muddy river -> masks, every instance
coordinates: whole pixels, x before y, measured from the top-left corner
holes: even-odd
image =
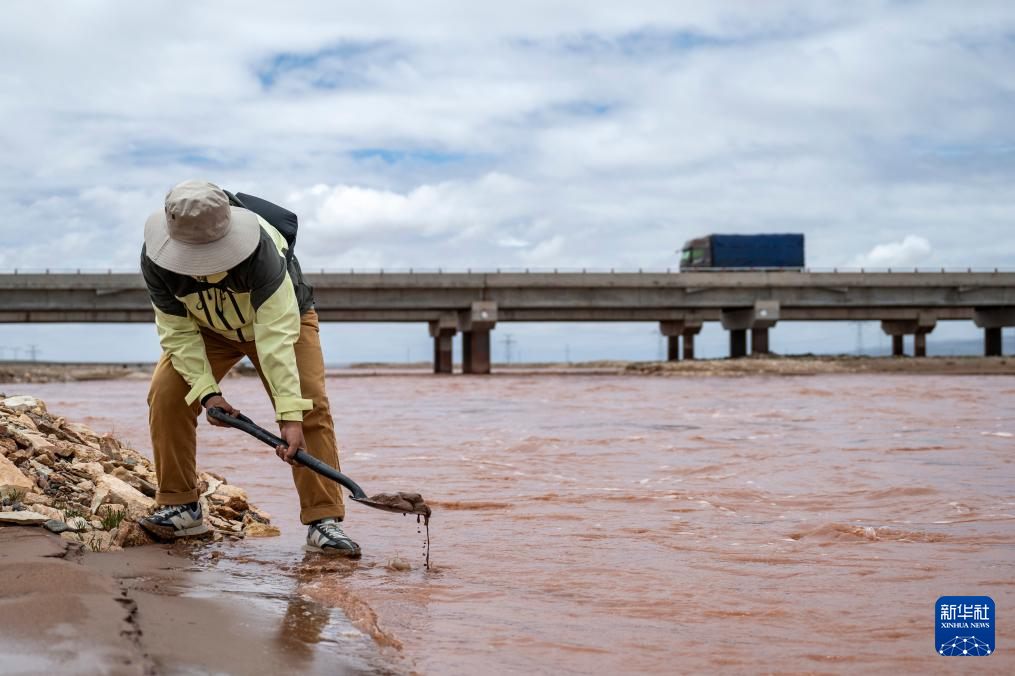
[[[942,595],[989,595],[998,606],[997,652],[976,665],[993,672],[1015,670],[1015,594],[1015,378],[887,375],[716,378],[710,379],[545,375],[446,378],[410,375],[328,378],[345,471],[369,492],[418,490],[433,507],[431,571],[423,569],[423,538],[414,519],[348,504],[347,532],[364,547],[362,561],[325,563],[301,550],[305,536],[287,466],[242,432],[201,426],[199,464],[243,486],[282,530],[282,537],[215,546],[222,554],[199,557],[199,564],[232,571],[243,582],[237,593],[291,598],[281,632],[300,636],[300,651],[375,650],[390,671],[428,674],[755,671],[946,671],[960,666],[934,653],[935,600]],[[116,434],[149,455],[144,381],[123,381],[7,386],[0,390],[41,396],[52,411]],[[232,378],[223,384],[230,402],[267,427],[273,421],[269,404],[256,378]]]

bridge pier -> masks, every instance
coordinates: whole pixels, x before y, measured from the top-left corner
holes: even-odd
[[[682,332],[683,348],[683,357],[686,361],[695,359],[694,347],[695,337],[702,330],[702,324],[699,322],[692,325],[686,323]]]
[[[751,354],[769,354],[769,329],[756,327],[751,329]]]
[[[722,310],[720,316],[722,326],[730,332],[730,358],[737,358],[747,355],[747,330],[750,329],[752,340],[752,354],[765,354],[769,353],[768,329],[775,325],[779,318],[780,312],[780,305],[778,301],[760,300],[754,302],[754,307],[729,310]]]
[[[463,374],[489,374],[491,370],[490,332],[496,324],[497,318],[497,304],[490,301],[477,301],[472,303],[470,310],[459,313],[458,324],[463,333]]]
[[[926,336],[936,327],[936,317],[922,312],[917,319],[897,320],[883,320],[881,324],[882,330],[892,337],[892,357],[905,356],[904,339],[905,335],[913,335],[914,357],[926,357]]]
[[[984,329],[984,356],[1003,356],[1003,337],[1002,328],[1008,326],[1015,326],[1015,307],[1002,307],[1000,308],[975,308],[974,313],[974,323],[979,327]]]
[[[667,360],[673,362],[680,360],[680,341],[683,337],[684,359],[694,359],[694,335],[700,332],[702,325],[701,320],[695,317],[677,320],[665,320],[660,322],[660,333],[667,337]]]
[[[434,342],[434,373],[445,373],[449,374],[453,372],[453,339],[457,329],[457,317],[452,313],[446,313],[437,320],[429,322],[429,330]]]

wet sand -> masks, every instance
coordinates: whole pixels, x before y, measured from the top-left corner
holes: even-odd
[[[369,492],[419,490],[433,508],[433,570],[422,568],[422,537],[414,520],[350,504],[346,530],[365,548],[360,562],[325,561],[306,554],[287,467],[239,432],[201,427],[200,464],[236,479],[282,528],[282,537],[202,548],[188,573],[208,595],[221,595],[220,584],[241,604],[311,604],[274,617],[318,617],[297,633],[332,632],[330,641],[305,644],[312,664],[366,641],[387,670],[427,673],[658,673],[731,671],[928,673],[957,668],[934,652],[934,601],[944,594],[984,594],[1004,610],[1015,605],[1015,378],[892,374],[689,379],[634,376],[558,376],[329,378],[329,391],[343,452],[343,469]],[[143,452],[148,446],[143,381],[20,386],[3,389],[41,396],[51,411],[130,438]],[[233,379],[225,387],[231,402],[257,421],[271,422],[271,409],[256,379]],[[1015,626],[999,622],[996,652],[981,667],[1000,672],[1015,670]],[[411,571],[391,565],[395,556],[410,562]]]
[[[373,673],[386,669],[374,645],[335,611],[296,594],[262,594],[248,586],[242,576],[215,570],[201,561],[211,553],[167,546],[153,546],[97,555],[38,528],[0,527],[0,674],[171,674],[214,673],[247,674],[275,673],[342,674]]]

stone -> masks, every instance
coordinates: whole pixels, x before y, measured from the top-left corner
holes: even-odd
[[[73,433],[87,441],[90,440],[97,441],[98,435],[90,428],[83,424],[71,422],[63,424],[63,428]]]
[[[147,515],[155,505],[154,500],[116,477],[109,475],[103,475],[97,480],[96,494],[104,487],[108,489],[108,495],[106,501],[124,505],[130,517],[136,519]],[[93,501],[93,506],[99,507]]]
[[[124,521],[117,530],[117,534],[112,543],[113,546],[124,547],[142,546],[143,545],[154,543],[155,541],[149,534],[134,521]]]
[[[6,397],[0,401],[0,405],[18,412],[23,412],[38,408],[45,413],[45,404],[40,400],[30,396],[24,395]]]
[[[53,470],[39,462],[33,458],[29,462],[32,468],[36,470],[39,474],[48,478],[52,474]]]
[[[45,516],[33,511],[20,511],[16,512],[0,512],[0,524],[24,525],[29,526],[38,526],[43,524],[49,519]]]
[[[99,477],[105,476],[105,472],[101,464],[94,462],[79,462],[70,464],[69,469],[78,475],[86,477],[94,481],[98,481]]]
[[[43,527],[52,532],[58,534],[71,531],[70,527],[61,519],[52,519],[43,523]]]
[[[69,518],[66,522],[69,527],[76,532],[82,532],[91,530],[92,526],[84,517],[78,516]]]
[[[95,484],[90,480],[85,479],[78,483],[73,486],[76,491],[85,492],[91,492],[95,490]]]
[[[17,450],[18,448],[16,441],[10,437],[0,437],[0,455],[5,456]]]
[[[122,513],[126,516],[126,508],[124,505],[111,503],[102,505],[99,507],[96,513],[100,518],[105,518],[113,515]]]
[[[117,460],[121,459],[121,448],[120,444],[112,435],[108,433],[98,438],[99,450],[104,453],[107,457]]]
[[[38,426],[29,416],[22,412],[21,414],[13,418],[13,422],[24,428],[34,431],[38,431]]]
[[[76,445],[66,441],[57,441],[55,444],[54,454],[62,458],[69,458],[76,455],[77,447]]]
[[[253,538],[276,537],[281,535],[280,530],[275,526],[268,524],[264,524],[256,521],[246,525],[243,531],[246,537]]]
[[[35,492],[29,492],[22,499],[22,503],[27,506],[39,505],[40,504],[49,506],[53,499]]]
[[[69,530],[64,532],[60,533],[60,538],[69,542],[81,544],[83,541],[82,536],[74,531]]]
[[[48,451],[57,451],[57,446],[51,440],[39,434],[35,434],[25,431],[15,430],[14,436],[23,445],[33,450],[34,454]]]
[[[212,501],[223,504],[238,513],[248,510],[247,494],[243,490],[237,487],[222,483],[210,497]]]
[[[108,486],[101,486],[95,489],[89,509],[92,514],[97,513],[98,510],[107,498],[110,492]]]
[[[91,532],[83,537],[84,545],[94,552],[99,552],[108,551],[112,543],[112,534],[109,532],[97,530]]]
[[[35,482],[25,475],[9,460],[5,457],[0,457],[0,493],[7,493],[16,492],[27,493],[31,491],[35,488]]]
[[[52,507],[42,504],[36,504],[28,506],[29,510],[45,516],[52,520],[63,520],[63,514],[58,510]]]

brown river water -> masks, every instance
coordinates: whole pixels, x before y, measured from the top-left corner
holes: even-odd
[[[217,592],[289,600],[280,632],[298,636],[305,653],[373,651],[372,669],[431,674],[515,673],[852,672],[947,672],[965,664],[934,653],[935,600],[942,595],[989,595],[997,603],[997,652],[969,667],[985,673],[1015,672],[1015,580],[1015,377],[856,375],[692,379],[582,375],[427,376],[329,377],[344,470],[370,492],[418,490],[432,506],[432,570],[426,571],[416,519],[376,511],[348,502],[347,532],[365,549],[362,561],[325,563],[302,550],[304,536],[287,468],[266,448],[237,431],[201,426],[199,464],[241,485],[281,528],[283,537],[209,546],[222,554],[198,557],[199,564],[232,572],[236,585]],[[144,381],[121,381],[7,386],[5,391],[40,395],[52,411],[128,439],[149,452]],[[229,401],[266,427],[273,421],[269,404],[256,378],[232,378],[223,384]],[[397,570],[396,556],[410,563],[411,571]]]

